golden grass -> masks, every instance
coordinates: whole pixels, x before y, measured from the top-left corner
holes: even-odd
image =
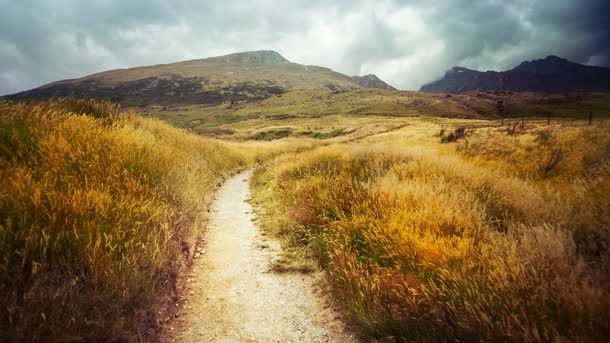
[[[417,148],[408,137],[402,146],[396,135],[408,135],[408,128],[387,134],[392,144],[383,143],[384,137],[375,137],[370,145],[322,147],[299,155],[281,156],[257,172],[256,181],[271,180],[267,190],[275,196],[275,206],[291,215],[274,224],[277,231],[293,237],[288,244],[310,247],[328,273],[334,297],[348,319],[366,335],[412,341],[603,341],[610,333],[607,311],[610,306],[610,254],[607,247],[610,242],[610,180],[607,169],[590,180],[584,172],[600,165],[608,152],[609,133],[603,128],[557,128],[549,136],[537,127],[517,137],[481,129],[468,137],[468,142],[440,146],[430,143],[433,137]],[[549,168],[549,151],[561,149],[560,160]],[[266,211],[258,211],[262,221],[274,221],[265,217]]]
[[[194,243],[206,219],[207,205],[220,180],[239,169],[264,161],[253,182],[260,223],[267,232],[282,236],[288,249],[274,265],[277,270],[310,270],[313,256],[327,269],[334,296],[349,320],[370,336],[422,341],[454,340],[551,341],[601,341],[610,334],[608,323],[610,269],[609,236],[610,180],[607,167],[610,138],[606,127],[531,127],[512,137],[497,129],[474,129],[463,142],[439,145],[437,124],[462,125],[462,121],[408,118],[362,126],[352,133],[324,140],[287,138],[270,142],[228,142],[203,138],[155,120],[145,119],[106,103],[77,100],[59,100],[32,105],[0,102],[0,328],[0,340],[20,341],[155,341],[166,317],[165,309],[176,297],[176,281],[192,258]],[[295,127],[306,127],[314,123],[303,119]],[[269,158],[292,151],[269,162]]]
[[[599,125],[575,127],[554,125],[549,127],[541,125],[533,125],[520,134],[514,135],[508,135],[505,128],[487,129],[474,132],[466,139],[459,142],[458,150],[476,164],[487,166],[506,171],[516,176],[524,178],[550,179],[570,180],[583,175],[589,167],[599,163],[610,151],[610,137],[607,125]]]
[[[176,278],[184,269],[193,252],[193,244],[206,218],[207,205],[218,183],[229,174],[286,149],[296,149],[298,144],[287,142],[272,148],[263,144],[248,145],[208,140],[172,127],[157,120],[144,119],[132,113],[125,113],[112,104],[78,100],[59,100],[34,105],[0,102],[0,328],[0,341],[47,341],[70,340],[93,341],[155,341],[164,320],[164,310],[176,295]]]
[[[574,125],[586,125],[589,111],[593,112],[593,123],[607,123],[610,110],[610,95],[602,93],[559,94],[525,93],[514,93],[509,96],[489,93],[472,92],[449,96],[439,93],[428,93],[404,91],[387,91],[375,89],[361,89],[345,92],[333,92],[317,89],[299,89],[259,101],[185,106],[172,106],[152,105],[142,109],[148,115],[166,120],[180,127],[188,127],[205,136],[213,136],[233,140],[251,136],[254,131],[279,127],[291,127],[296,135],[308,128],[320,127],[325,131],[340,128],[350,129],[373,124],[390,124],[410,118],[416,117],[443,122],[441,117],[452,118],[469,118],[494,119],[496,125],[500,125],[500,115],[497,111],[497,100],[503,100],[506,107],[504,114],[506,123],[513,122],[525,116],[528,123],[534,120],[546,123],[547,115],[551,115],[551,124],[564,123]],[[467,128],[479,124],[466,123]]]

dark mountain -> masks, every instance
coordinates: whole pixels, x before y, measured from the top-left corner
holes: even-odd
[[[360,82],[346,75],[319,66],[307,66],[290,62],[276,52],[264,50],[239,53],[216,57],[174,63],[107,71],[76,79],[55,82],[27,91],[7,96],[10,99],[37,99],[68,96],[94,98],[116,101],[129,106],[166,105],[216,104],[224,102],[246,102],[254,100],[260,100],[289,91],[299,89],[320,89],[332,91],[350,90],[364,88],[383,88],[392,87],[375,77],[364,77],[368,82]]]
[[[610,91],[610,68],[588,66],[576,63],[552,55],[542,59],[523,62],[511,70],[500,72],[490,71],[482,72],[460,67],[454,67],[445,73],[444,77],[436,81],[421,87],[420,91],[427,92],[461,93],[468,91],[483,91],[498,90],[521,91],[556,92],[577,91]]]
[[[390,90],[397,90],[394,87],[386,83],[373,74],[369,74],[362,76],[352,76],[352,79],[358,84],[365,88],[372,88]]]

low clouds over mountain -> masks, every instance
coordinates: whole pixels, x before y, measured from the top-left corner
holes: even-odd
[[[172,62],[251,50],[274,49],[293,62],[325,66],[350,75],[376,74],[382,79],[402,89],[418,89],[421,85],[442,76],[447,69],[455,65],[481,70],[502,70],[512,68],[520,62],[553,54],[584,64],[610,66],[608,44],[610,37],[608,28],[610,5],[606,0],[576,1],[465,1],[345,1],[331,2],[315,0],[282,2],[272,1],[206,1],[166,0],[106,1],[87,2],[72,0],[0,1],[0,94],[12,93],[34,87],[54,80],[78,77],[102,70]]]

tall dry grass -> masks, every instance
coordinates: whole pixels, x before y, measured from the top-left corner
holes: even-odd
[[[35,104],[13,104],[0,101],[0,341],[155,341],[164,320],[163,310],[176,294],[176,279],[192,252],[192,245],[205,217],[208,202],[217,184],[227,175],[269,155],[265,147],[247,147],[203,139],[155,120],[145,119],[132,113],[125,113],[113,104],[66,99]]]
[[[270,189],[292,218],[281,222],[278,231],[290,236],[289,244],[311,247],[328,274],[334,297],[348,319],[366,335],[374,337],[392,337],[406,341],[602,341],[610,335],[608,312],[610,305],[610,229],[610,179],[607,172],[590,179],[583,174],[586,170],[599,164],[608,151],[608,135],[603,129],[580,129],[552,133],[546,139],[534,131],[517,143],[510,138],[483,131],[468,138],[469,143],[458,150],[404,147],[387,148],[338,146],[322,148],[299,155],[282,156],[258,172],[257,180],[271,180]],[[548,151],[544,146],[563,150],[562,160],[546,171]],[[529,152],[520,157],[520,150]]]

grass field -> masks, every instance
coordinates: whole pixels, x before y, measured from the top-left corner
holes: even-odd
[[[422,122],[383,134],[370,136],[352,143],[327,145],[304,153],[280,156],[257,171],[253,186],[259,221],[264,229],[283,238],[286,256],[275,264],[277,270],[311,270],[313,258],[327,271],[333,297],[345,316],[366,337],[382,338],[391,336],[405,341],[602,341],[610,332],[606,312],[610,305],[609,279],[610,257],[608,246],[610,239],[610,176],[608,167],[610,132],[606,126],[576,127],[557,125],[528,125],[510,136],[505,128],[484,128],[467,131],[466,138],[450,144],[439,144],[438,123]],[[456,127],[446,122],[445,128]]]
[[[176,126],[188,128],[201,135],[228,140],[246,140],[258,137],[274,137],[265,134],[266,131],[273,131],[279,128],[289,130],[282,137],[289,136],[297,138],[304,136],[326,138],[332,130],[343,129],[346,134],[376,125],[384,126],[409,122],[409,118],[419,118],[424,121],[441,122],[443,118],[468,119],[464,126],[494,125],[500,126],[503,117],[507,123],[523,117],[543,122],[550,116],[553,123],[561,122],[582,125],[586,124],[590,112],[594,113],[594,122],[607,121],[610,115],[610,98],[604,93],[562,94],[487,92],[473,92],[457,95],[453,95],[400,91],[391,91],[366,89],[342,92],[331,92],[319,90],[296,90],[264,100],[241,103],[225,103],[218,105],[197,105],[178,107],[152,106],[140,109],[144,115],[165,120]],[[503,102],[503,113],[498,112],[498,100]]]
[[[154,341],[176,295],[176,282],[192,258],[197,235],[205,223],[208,203],[218,184],[230,174],[264,160],[281,151],[307,147],[308,142],[286,140],[273,146],[263,143],[231,143],[202,138],[153,119],[145,119],[107,103],[77,100],[62,100],[41,103],[36,105],[0,103],[0,328],[0,341]]]
[[[326,270],[332,296],[346,318],[366,339],[394,337],[399,340],[601,341],[610,334],[608,324],[610,256],[608,153],[610,149],[610,130],[603,114],[609,103],[604,95],[587,95],[566,106],[564,97],[518,95],[516,103],[531,104],[515,110],[527,117],[524,127],[517,122],[522,115],[506,116],[503,127],[498,116],[468,115],[477,106],[493,104],[498,94],[420,95],[409,92],[373,91],[338,92],[298,91],[258,102],[210,107],[146,108],[145,117],[105,102],[63,99],[33,104],[0,103],[0,327],[0,341],[68,340],[100,341],[155,341],[172,312],[179,280],[189,268],[213,192],[225,177],[239,170],[259,165],[251,186],[259,223],[266,233],[280,237],[284,244],[283,257],[272,262],[274,270],[308,272],[320,266]],[[585,108],[601,113],[590,126],[582,117],[560,118]],[[446,137],[465,126],[466,136],[453,142]],[[551,108],[558,114],[548,126],[542,112]],[[466,112],[452,112],[469,102]],[[146,116],[162,118],[183,129]]]

